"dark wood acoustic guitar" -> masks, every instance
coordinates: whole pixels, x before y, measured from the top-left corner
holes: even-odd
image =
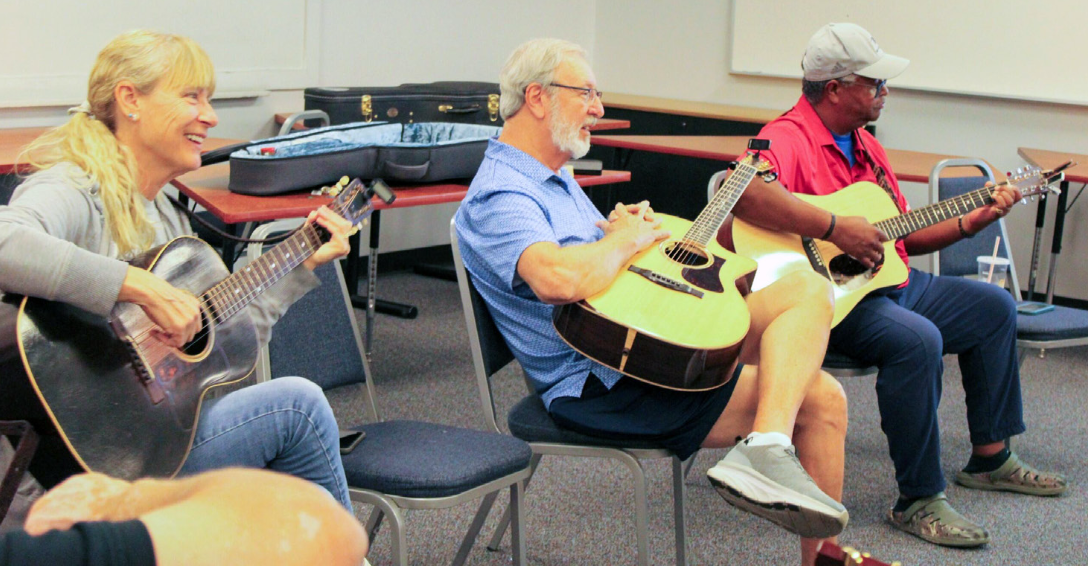
[[[253,322],[244,307],[316,251],[330,237],[325,229],[310,223],[232,275],[212,248],[195,237],[180,237],[142,255],[131,264],[151,271],[176,287],[196,294],[201,299],[203,324],[195,339],[181,348],[170,348],[151,336],[153,325],[139,305],[119,302],[107,320],[65,303],[7,294],[0,303],[0,418],[29,420],[43,437],[32,471],[45,486],[53,485],[73,473],[93,471],[128,480],[144,477],[171,477],[178,472],[191,446],[202,400],[209,389],[241,380],[254,370],[260,348]],[[370,198],[376,190],[385,201],[394,197],[384,184],[369,189],[356,179],[341,190],[329,208],[355,224],[370,215]]]
[[[813,270],[831,281],[835,298],[835,309],[832,326],[836,325],[869,293],[880,288],[901,284],[907,279],[908,269],[894,249],[896,241],[914,232],[993,203],[993,194],[997,186],[985,187],[902,214],[881,186],[867,182],[857,182],[829,195],[819,196],[794,194],[800,199],[839,215],[859,215],[865,217],[891,239],[884,243],[884,264],[869,269],[830,242],[762,228],[738,219],[733,219],[731,248],[738,254],[757,260],[758,268],[753,284],[753,290],[761,289],[794,271]],[[1012,176],[1004,183],[1018,188],[1025,198],[1058,190],[1050,186],[1072,162],[1050,171],[1032,168]]]
[[[630,376],[656,386],[691,391],[711,389],[728,382],[730,368],[749,329],[750,319],[746,304],[737,286],[747,287],[747,277],[757,268],[754,261],[725,251],[714,238],[720,226],[755,175],[769,175],[769,164],[754,154],[743,159],[694,222],[662,214],[663,225],[673,236],[636,254],[606,289],[584,300],[555,307],[552,321],[559,335],[576,350],[586,356]]]

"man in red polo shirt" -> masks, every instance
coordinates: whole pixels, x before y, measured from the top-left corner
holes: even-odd
[[[831,332],[829,347],[879,369],[876,388],[883,429],[888,439],[900,493],[887,518],[892,525],[930,542],[948,546],[978,546],[989,542],[988,531],[959,514],[944,496],[945,481],[941,471],[937,408],[941,393],[944,353],[958,353],[966,396],[968,422],[973,449],[965,468],[955,478],[965,487],[1040,495],[1058,495],[1068,486],[1062,476],[1033,469],[1008,450],[1005,440],[1024,431],[1016,350],[1016,311],[1011,295],[994,285],[911,270],[906,284],[870,294]],[[771,149],[762,154],[776,167],[781,185],[793,193],[829,195],[855,182],[868,181],[883,187],[902,213],[909,210],[881,144],[862,127],[879,118],[889,91],[885,83],[905,70],[909,61],[883,52],[869,33],[855,24],[827,24],[812,37],[803,59],[803,95],[792,109],[764,127],[759,136],[772,141]],[[873,251],[875,229],[859,217],[838,217],[816,207],[802,206],[765,186],[747,192],[736,207],[737,215],[761,226],[829,240],[867,265],[880,258]],[[912,233],[896,242],[895,249],[905,263],[908,255],[929,253],[966,238],[1005,215],[1020,196],[1017,190],[1003,187],[996,190],[994,204]],[[827,230],[820,235],[815,233],[820,222]]]

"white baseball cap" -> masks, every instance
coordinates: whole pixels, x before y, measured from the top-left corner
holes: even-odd
[[[830,23],[819,29],[811,38],[802,60],[802,67],[805,79],[811,81],[822,81],[836,79],[854,74],[874,79],[883,80],[894,78],[903,72],[909,64],[909,60],[885,53],[879,46],[871,34],[860,26],[850,23]]]

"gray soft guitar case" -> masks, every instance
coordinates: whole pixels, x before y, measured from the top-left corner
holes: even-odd
[[[483,158],[489,138],[497,136],[501,127],[439,122],[400,124],[369,122],[332,126],[236,145],[205,156],[204,164],[221,161],[229,154],[231,174],[228,187],[233,192],[252,195],[272,195],[330,184],[344,176],[368,179],[381,177],[388,182],[409,183],[430,183],[454,179],[468,179],[474,176]]]

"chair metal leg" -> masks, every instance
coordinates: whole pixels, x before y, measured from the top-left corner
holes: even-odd
[[[375,506],[368,522],[368,532],[371,523],[375,523],[373,531],[375,535],[380,524],[383,516],[388,516],[391,534],[391,556],[393,563],[399,566],[408,566],[408,559],[404,517],[402,510],[390,501],[381,498],[376,501],[367,501]],[[371,544],[373,544],[373,536],[371,536]]]
[[[685,499],[686,490],[685,481],[686,472],[682,462],[678,457],[672,456],[672,462],[673,474],[675,537],[677,560],[677,566],[686,566],[686,555],[687,551],[686,540]],[[694,456],[688,460],[694,462]]]
[[[378,535],[384,515],[381,509],[375,506],[372,510],[366,525],[366,530],[368,534],[368,540],[374,540]]]
[[[471,524],[453,561],[451,566],[462,566],[465,562],[489,513],[499,492],[493,492],[484,496],[480,506]]]
[[[487,546],[488,550],[494,552],[499,550],[505,532],[511,521],[510,508],[508,507],[501,518],[494,534]],[[530,475],[525,480],[523,491],[527,490],[528,486],[541,460],[543,455],[538,453],[534,453],[531,458],[530,465]]]
[[[393,508],[389,511],[391,530],[391,556],[396,564],[400,566],[408,566],[408,549],[406,539],[404,519],[402,512],[398,508]]]
[[[638,554],[638,565],[643,566],[649,566],[648,535],[648,499],[646,478],[642,466],[636,458],[626,453],[620,453],[623,455],[615,457],[627,466],[631,472],[635,491],[637,548]]]
[[[510,503],[509,507],[512,511],[512,558],[514,566],[523,566],[526,562],[525,550],[524,519],[523,497],[524,493],[524,485],[519,481],[510,486]]]
[[[694,466],[698,452],[696,454],[692,455],[688,460],[683,463],[683,478],[686,480]]]

